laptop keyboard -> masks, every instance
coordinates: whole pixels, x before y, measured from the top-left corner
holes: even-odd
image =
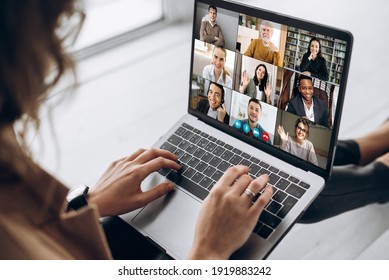
[[[170,169],[162,169],[158,172],[168,179],[202,200],[204,200],[211,189],[229,167],[238,164],[249,166],[251,171],[249,173],[254,179],[262,174],[268,174],[270,179],[269,183],[273,186],[273,196],[271,200],[263,211],[253,231],[266,240],[287,214],[310,186],[310,185],[248,154],[185,123],[183,123],[168,139],[160,148],[170,151],[178,156],[182,169],[178,171]]]

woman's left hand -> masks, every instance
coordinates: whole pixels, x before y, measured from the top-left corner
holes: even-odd
[[[162,149],[140,149],[132,155],[113,162],[99,180],[88,196],[88,203],[97,205],[101,216],[110,216],[123,214],[141,207],[171,191],[175,186],[169,182],[162,183],[147,191],[143,192],[141,188],[142,181],[150,174],[162,168],[170,168],[178,170],[182,167],[176,162],[177,156],[170,152]]]

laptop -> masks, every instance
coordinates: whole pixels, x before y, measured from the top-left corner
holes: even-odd
[[[182,93],[188,95],[187,112],[153,146],[171,151],[177,155],[182,166],[180,171],[164,169],[150,175],[141,186],[145,190],[167,180],[176,184],[175,190],[139,210],[120,216],[174,259],[185,259],[192,245],[197,217],[203,201],[216,182],[229,167],[238,164],[250,166],[250,175],[255,178],[265,173],[269,175],[274,192],[271,202],[266,207],[246,244],[232,255],[233,259],[266,259],[271,252],[318,195],[331,175],[352,49],[352,36],[349,32],[236,2],[216,0],[195,0],[194,5],[193,32],[188,87]],[[304,105],[302,92],[309,90],[311,94],[312,106]],[[216,26],[211,22],[210,13],[216,9]]]

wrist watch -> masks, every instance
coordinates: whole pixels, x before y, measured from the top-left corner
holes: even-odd
[[[89,187],[85,185],[78,185],[70,190],[67,196],[67,200],[68,204],[67,210],[69,211],[70,209],[77,210],[83,207],[84,206],[88,205],[87,199],[87,195],[89,190]]]

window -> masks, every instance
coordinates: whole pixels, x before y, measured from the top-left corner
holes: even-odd
[[[87,15],[81,32],[76,43],[71,50],[78,56],[87,56],[134,37],[138,34],[143,34],[163,23],[164,17],[164,0],[144,0],[140,1],[118,0],[84,0],[84,8]]]

